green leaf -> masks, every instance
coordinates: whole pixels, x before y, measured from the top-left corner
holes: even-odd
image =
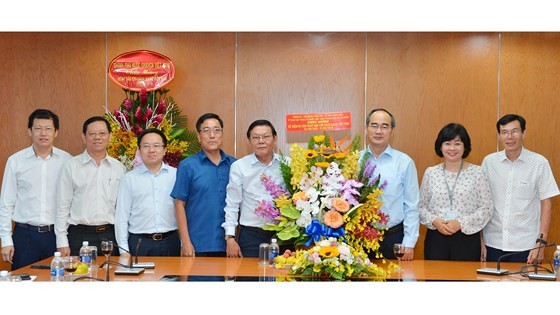
[[[291,205],[283,207],[280,210],[281,215],[291,219],[296,220],[300,217],[300,212],[295,206]]]
[[[299,236],[300,234],[297,226],[293,225],[284,229],[276,235],[282,240],[288,240]]]

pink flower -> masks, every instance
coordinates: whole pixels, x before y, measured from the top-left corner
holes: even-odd
[[[132,109],[133,104],[132,100],[127,98],[123,101],[123,105],[126,110],[129,111]]]
[[[144,116],[141,110],[141,107],[138,107],[136,110],[135,114],[135,118],[140,122],[144,121]]]
[[[166,101],[165,99],[161,99],[156,109],[156,113],[159,114],[163,114],[165,110],[166,106]]]
[[[140,102],[142,106],[146,106],[147,104],[148,95],[147,92],[146,88],[142,88],[140,92]]]
[[[163,119],[163,116],[161,115],[157,115],[157,116],[153,118],[152,123],[154,127],[156,127],[160,125]]]
[[[147,121],[150,119],[153,113],[153,110],[150,108],[149,107],[146,111],[146,112],[144,116],[145,117],[144,120]]]

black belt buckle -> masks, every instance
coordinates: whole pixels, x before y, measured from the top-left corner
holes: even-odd
[[[51,226],[49,225],[45,225],[47,226],[39,226],[37,227],[37,231],[40,233],[44,233],[52,231],[51,230]]]
[[[98,226],[95,228],[95,232],[98,233],[102,233],[106,231],[106,227],[104,226]]]
[[[161,240],[163,239],[163,235],[161,233],[158,233],[154,234],[151,236],[152,240],[159,241],[157,240]]]

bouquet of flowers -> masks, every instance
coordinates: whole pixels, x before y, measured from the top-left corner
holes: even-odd
[[[311,137],[306,150],[295,143],[291,148],[290,160],[282,159],[281,169],[286,189],[265,175],[261,175],[261,180],[272,198],[261,201],[254,212],[268,220],[263,229],[276,232],[279,239],[284,242],[292,242],[297,246],[301,245],[312,248],[307,251],[298,251],[296,257],[295,272],[325,271],[335,278],[352,275],[354,269],[363,272],[377,272],[375,267],[366,267],[371,263],[366,259],[369,252],[374,253],[376,258],[383,258],[378,249],[387,227],[388,216],[380,212],[381,202],[378,198],[382,193],[386,182],[381,183],[380,175],[374,176],[375,165],[364,161],[359,165],[360,155],[357,149],[360,140],[358,136],[345,148],[340,146],[349,139],[343,139],[338,144],[326,134]],[[353,254],[342,257],[323,257],[331,259],[324,261],[317,258],[323,247],[336,250],[329,252],[333,254],[343,252]],[[336,260],[339,268],[351,268],[343,272],[330,270],[325,263],[329,264]],[[307,262],[311,260],[316,267],[310,269]],[[332,245],[326,245],[325,239]]]
[[[129,170],[142,163],[137,150],[137,135],[147,128],[157,128],[163,131],[168,140],[167,151],[164,157],[164,162],[176,168],[182,159],[197,152],[200,148],[195,132],[186,130],[186,116],[182,115],[173,98],[165,96],[169,90],[161,89],[150,91],[143,89],[139,92],[123,89],[126,96],[121,105],[112,112],[105,108],[105,116],[110,123],[113,133],[107,150],[109,155],[121,161]]]

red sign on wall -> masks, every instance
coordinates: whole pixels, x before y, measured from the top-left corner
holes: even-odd
[[[329,113],[301,114],[290,114],[286,115],[286,120],[287,132],[319,131],[338,130],[342,130],[351,129],[351,112],[331,112]]]
[[[117,84],[127,90],[138,91],[145,89],[149,91],[161,88],[168,84],[174,78],[175,70],[173,63],[169,58],[161,54],[152,51],[144,50],[138,50],[124,53],[113,59],[109,65],[108,73],[111,79]]]

